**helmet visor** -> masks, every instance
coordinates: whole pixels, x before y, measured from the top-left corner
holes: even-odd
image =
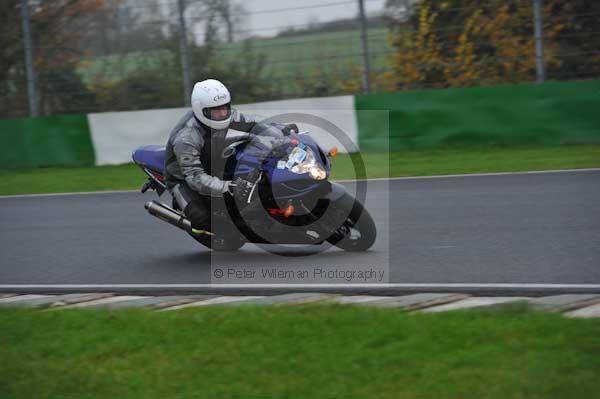
[[[221,121],[226,119],[230,117],[231,113],[231,103],[209,108],[204,108],[203,113],[206,118],[216,121]]]

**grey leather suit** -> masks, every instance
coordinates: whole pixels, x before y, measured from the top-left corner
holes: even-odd
[[[167,184],[170,188],[178,184],[185,183],[192,190],[202,195],[217,197],[228,191],[229,181],[222,180],[217,163],[221,158],[221,153],[224,147],[227,129],[221,130],[209,129],[197,121],[192,111],[189,111],[172,130],[166,146],[165,165],[165,176]],[[240,113],[232,108],[232,121],[229,128],[247,133],[256,125],[257,121]]]

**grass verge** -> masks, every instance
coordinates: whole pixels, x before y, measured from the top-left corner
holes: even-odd
[[[428,150],[411,150],[388,153],[364,153],[360,154],[366,167],[366,174],[368,178],[383,177],[418,176],[469,173],[519,171],[600,167],[600,145],[588,145],[584,146],[567,146],[548,148],[455,148]],[[79,168],[52,168],[0,170],[0,195],[117,190],[128,190],[141,188],[146,176],[133,164],[126,165]],[[341,154],[333,160],[332,177],[336,179],[351,179],[356,177],[350,155]]]
[[[0,397],[21,398],[104,398],[108,397],[131,398],[421,398],[528,398],[597,397],[600,391],[600,320],[572,320],[556,314],[539,313],[516,307],[491,312],[467,311],[438,314],[408,314],[397,310],[338,305],[256,306],[198,308],[162,313],[139,310],[112,311],[72,310],[45,312],[4,308],[0,313]]]

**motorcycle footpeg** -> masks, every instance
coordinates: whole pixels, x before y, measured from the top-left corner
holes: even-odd
[[[153,186],[149,183],[151,182],[147,182],[142,186],[141,191],[142,195],[144,193]]]

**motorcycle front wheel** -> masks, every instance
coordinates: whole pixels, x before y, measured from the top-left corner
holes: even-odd
[[[355,200],[351,195],[345,194],[340,200],[336,201],[334,206],[352,210],[334,234],[327,239],[328,242],[346,251],[366,251],[372,246],[376,238],[376,226],[370,214],[359,201]]]

